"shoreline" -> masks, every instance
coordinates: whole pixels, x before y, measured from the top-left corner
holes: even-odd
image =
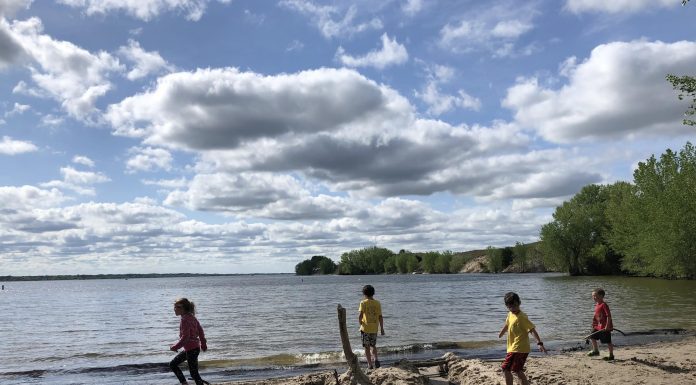
[[[568,351],[560,351],[547,355],[532,354],[527,361],[525,372],[532,383],[541,385],[554,384],[576,385],[618,383],[663,384],[696,384],[696,331],[688,331],[674,338],[667,338],[666,334],[661,340],[633,345],[615,346],[614,352],[616,359],[612,361],[603,361],[601,356],[606,356],[606,346],[600,345],[600,357],[586,357],[587,350],[572,349]],[[419,385],[447,383],[458,384],[474,384],[478,385],[504,383],[500,367],[503,356],[498,359],[486,360],[475,358],[462,358],[452,353],[446,353],[441,357],[447,360],[450,372],[446,375],[439,375],[436,368],[425,368],[417,369],[397,363],[372,370],[368,374],[374,385]],[[336,385],[336,378],[333,371],[320,371],[296,376],[248,380],[232,380],[216,383],[220,385]],[[338,371],[339,385],[349,384],[346,363]]]

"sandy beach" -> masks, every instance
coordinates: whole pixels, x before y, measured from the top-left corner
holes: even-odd
[[[615,349],[616,360],[611,362],[603,361],[601,357],[587,357],[585,351],[554,354],[539,357],[533,356],[527,361],[526,372],[532,384],[545,385],[636,384],[657,385],[673,385],[696,384],[696,337],[692,334],[675,342],[659,342],[650,344],[630,346],[620,346]],[[454,354],[449,353],[442,357],[447,360],[449,371],[446,375],[438,373],[437,368],[384,367],[370,371],[369,376],[374,385],[393,385],[500,384],[504,384],[499,361],[486,361],[457,358]],[[333,371],[288,378],[239,382],[225,382],[224,385],[333,385],[337,383]],[[350,384],[349,373],[339,373],[339,385]],[[606,350],[602,350],[602,355],[606,355]]]

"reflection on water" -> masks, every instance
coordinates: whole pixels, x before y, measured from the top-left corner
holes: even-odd
[[[167,347],[178,337],[178,318],[173,315],[171,303],[178,297],[186,296],[195,302],[209,341],[209,351],[201,355],[204,368],[225,370],[226,375],[248,371],[271,371],[305,363],[339,362],[341,349],[337,326],[336,305],[340,303],[348,309],[348,324],[354,350],[360,352],[357,312],[362,286],[369,283],[375,287],[384,312],[386,335],[377,341],[387,356],[396,357],[417,354],[440,348],[479,355],[504,351],[504,341],[496,338],[507,313],[502,298],[506,291],[515,291],[522,297],[522,308],[536,325],[544,340],[557,344],[578,342],[586,333],[591,323],[593,304],[590,294],[595,287],[604,287],[617,327],[625,332],[670,328],[696,329],[696,282],[616,277],[568,277],[555,274],[464,274],[452,275],[336,276],[299,277],[283,275],[76,281],[10,282],[0,294],[0,303],[4,309],[0,325],[3,346],[16,346],[22,349],[0,349],[0,378],[3,383],[80,383],[79,373],[99,373],[99,383],[126,383],[146,378],[148,383],[171,383],[167,368],[159,364],[172,359]]]

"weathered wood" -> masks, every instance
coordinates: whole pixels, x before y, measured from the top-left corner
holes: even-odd
[[[338,303],[337,309],[340,334],[345,357],[353,377],[359,384],[366,385],[373,385],[369,378],[363,373],[359,365],[358,358],[353,352],[351,347],[346,324],[346,310]]]

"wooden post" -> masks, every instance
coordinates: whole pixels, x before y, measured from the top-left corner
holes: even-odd
[[[359,365],[358,358],[353,352],[351,347],[346,324],[346,310],[339,303],[337,307],[339,326],[340,334],[345,357],[354,378],[359,384],[366,385],[373,385],[369,378],[363,373]]]

